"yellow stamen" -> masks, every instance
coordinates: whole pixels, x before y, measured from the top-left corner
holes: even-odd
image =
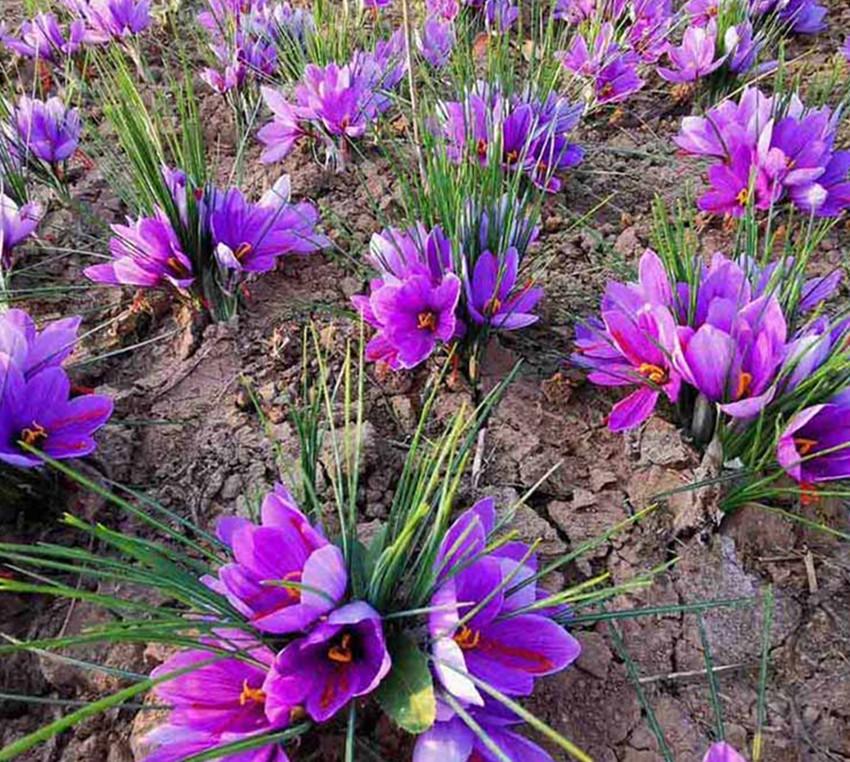
[[[746,188],[740,191],[736,197],[737,202],[742,206],[747,206],[750,200],[750,189]]]
[[[659,385],[663,385],[667,383],[669,379],[667,371],[659,366],[649,363],[641,363],[638,369],[639,374],[643,376],[653,383]]]
[[[39,447],[47,438],[47,433],[46,429],[35,421],[32,421],[32,428],[24,428],[20,434],[20,439],[27,445],[31,447]]]
[[[476,648],[480,642],[481,634],[464,625],[453,637],[454,641],[459,645],[462,650],[470,650]]]
[[[500,300],[496,297],[493,297],[486,302],[484,306],[484,314],[491,317],[497,314],[501,308],[502,304]]]
[[[353,654],[351,648],[351,642],[352,638],[349,633],[344,633],[339,644],[331,647],[327,653],[329,659],[334,662],[346,664],[353,662]]]
[[[251,688],[246,678],[243,682],[242,691],[239,700],[240,706],[244,706],[252,701],[259,704],[264,704],[266,699],[266,695],[262,689],[258,688]]]
[[[421,330],[427,330],[431,332],[435,332],[437,325],[437,317],[433,311],[427,310],[429,311],[424,311],[418,314],[417,319],[417,328]]]
[[[507,164],[513,164],[519,159],[519,154],[516,150],[512,150],[507,153],[505,158]]]
[[[234,256],[238,262],[242,263],[247,256],[251,253],[253,248],[251,244],[246,242],[241,244],[234,253]]]

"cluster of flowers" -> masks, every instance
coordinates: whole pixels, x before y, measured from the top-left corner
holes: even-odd
[[[522,285],[518,281],[521,259],[539,232],[524,220],[514,218],[506,239],[496,251],[490,237],[491,228],[501,229],[507,213],[507,198],[502,203],[493,213],[478,216],[478,229],[462,233],[461,251],[456,250],[439,225],[429,230],[421,224],[406,230],[388,229],[372,237],[368,259],[380,275],[371,281],[369,294],[352,297],[353,304],[366,322],[378,330],[366,348],[367,360],[386,363],[391,369],[413,368],[429,357],[439,344],[462,339],[472,341],[483,331],[508,331],[521,329],[538,321],[533,312],[544,291],[530,280]]]
[[[34,468],[43,464],[40,458],[22,447],[23,443],[55,459],[79,458],[95,451],[94,432],[103,426],[111,416],[113,405],[108,397],[90,394],[74,395],[69,378],[61,365],[73,351],[81,318],[73,317],[52,322],[39,332],[28,314],[20,309],[10,309],[0,315],[0,461],[18,468]]]
[[[747,87],[737,103],[727,99],[709,111],[704,117],[687,117],[675,142],[686,154],[720,160],[707,170],[711,189],[699,199],[699,208],[710,212],[741,216],[748,208],[767,209],[787,198],[804,212],[821,217],[834,217],[850,206],[850,152],[834,150],[841,111],[832,112],[828,107],[808,109],[795,94],[786,102],[777,97],[768,97],[755,87]]]
[[[556,54],[563,66],[572,73],[588,80],[592,96],[587,99],[599,105],[622,102],[646,84],[639,72],[641,66],[655,64],[667,49],[669,36],[675,22],[672,0],[590,0],[558,0],[555,5],[554,16],[578,27],[569,48]]]
[[[198,20],[211,36],[211,48],[219,68],[205,68],[201,75],[202,79],[218,92],[225,93],[243,88],[247,82],[267,78],[275,74],[278,60],[278,45],[283,43],[305,45],[307,37],[315,28],[313,17],[309,11],[294,8],[287,2],[268,3],[264,0],[208,0],[208,10],[199,13]]]
[[[578,328],[573,362],[589,370],[589,381],[603,386],[640,386],[613,408],[608,420],[609,429],[619,431],[635,427],[651,416],[662,393],[673,403],[700,395],[742,428],[772,406],[782,411],[783,400],[831,358],[848,351],[849,320],[832,325],[825,315],[806,323],[790,337],[789,328],[831,296],[840,284],[841,272],[803,282],[789,259],[762,267],[751,261],[736,262],[718,252],[707,266],[701,266],[695,289],[687,283],[673,283],[657,254],[649,250],[641,258],[638,283],[610,282],[602,299],[601,317]],[[778,443],[777,460],[796,481],[805,483],[850,477],[850,450],[835,447],[840,443],[850,444],[850,389],[798,413],[788,424]],[[792,314],[786,315],[775,292],[781,283],[792,284],[801,296]]]
[[[202,270],[206,263],[216,263],[237,281],[239,274],[268,272],[274,268],[277,258],[290,253],[306,254],[328,246],[328,240],[316,232],[318,212],[311,202],[290,203],[290,185],[288,176],[282,176],[257,203],[248,201],[237,187],[221,190],[211,186],[194,189],[183,171],[166,169],[164,175],[173,197],[179,225],[163,209],[157,208],[152,215],[128,220],[128,225],[112,225],[114,235],[109,244],[112,261],[88,267],[84,274],[91,280],[100,283],[150,288],[168,284],[181,291],[187,291],[205,279]],[[192,239],[188,229],[193,226],[189,216],[197,218],[199,238],[203,247],[210,246],[212,256],[185,248],[184,242]],[[195,214],[190,216],[190,195]]]
[[[15,247],[32,235],[35,231],[41,219],[43,212],[41,205],[36,202],[28,202],[19,206],[12,198],[0,192],[0,274],[14,265],[14,251]]]
[[[5,164],[10,161],[16,168],[36,160],[55,167],[66,161],[74,154],[78,147],[82,129],[79,110],[67,108],[60,98],[52,97],[44,101],[23,95],[11,112],[7,124],[0,126],[0,148]]]
[[[327,722],[353,699],[371,694],[395,667],[387,647],[387,623],[369,601],[350,600],[348,573],[342,551],[301,513],[289,492],[279,484],[263,501],[260,527],[242,518],[225,518],[218,524],[218,537],[232,552],[233,560],[201,581],[224,597],[244,619],[248,629],[214,628],[198,649],[179,652],[153,671],[152,678],[159,679],[184,669],[189,672],[161,682],[154,691],[172,707],[168,722],[153,731],[146,740],[154,749],[145,762],[171,762],[226,743],[285,728],[308,717],[318,723]],[[579,656],[580,644],[553,619],[558,613],[535,604],[546,597],[535,585],[536,559],[523,543],[511,542],[487,554],[488,540],[496,522],[493,499],[484,499],[462,515],[447,531],[435,562],[436,578],[427,630],[434,674],[443,691],[465,706],[511,759],[550,761],[544,751],[509,729],[520,720],[484,699],[472,679],[483,681],[509,696],[530,695],[536,677],[563,670]],[[459,762],[491,757],[477,735],[438,697],[437,722],[417,739],[416,762],[442,762],[450,756]],[[288,756],[278,744],[239,754],[243,762],[285,762]]]
[[[305,138],[319,140],[331,155],[336,155],[340,147],[344,153],[347,140],[362,137],[370,124],[388,109],[392,103],[389,92],[397,86],[406,73],[405,38],[403,30],[397,30],[389,39],[379,41],[372,52],[357,50],[348,64],[330,63],[324,67],[308,63],[302,79],[295,89],[295,102],[291,102],[275,89],[262,87],[263,98],[273,114],[273,120],[258,131],[258,138],[266,147],[262,155],[262,162],[273,163],[282,159],[290,153],[298,142]]]
[[[24,22],[16,35],[9,32],[4,23],[0,25],[0,40],[11,50],[23,56],[55,65],[59,65],[80,51],[85,44],[104,44],[114,40],[123,40],[147,30],[151,22],[149,0],[63,0],[64,6],[73,15],[66,32],[53,12],[39,13],[33,18]]]
[[[488,32],[492,34],[504,33],[510,29],[519,17],[519,8],[513,0],[426,0],[426,18],[435,22],[440,22],[444,29],[450,29],[464,8],[476,14],[483,13],[484,23]],[[432,23],[432,27],[436,30],[436,26]]]
[[[761,73],[774,65],[772,61],[758,63],[761,53],[788,33],[811,34],[823,30],[826,9],[812,0],[690,0],[676,13],[670,0],[557,0],[553,14],[578,28],[569,48],[557,56],[566,69],[590,81],[593,101],[599,105],[623,101],[646,84],[639,67],[657,64],[665,54],[670,66],[658,66],[658,75],[671,82],[690,85],[724,67],[734,77],[740,76],[757,68]],[[670,39],[675,29],[684,27],[681,43],[675,46]]]
[[[529,93],[508,96],[496,85],[478,82],[462,101],[442,101],[437,107],[437,115],[432,124],[432,131],[445,142],[448,159],[455,163],[473,161],[484,167],[495,163],[508,172],[522,172],[539,188],[554,193],[562,187],[558,174],[578,165],[584,157],[582,149],[570,140],[570,134],[582,117],[583,107],[553,93],[541,100]]]

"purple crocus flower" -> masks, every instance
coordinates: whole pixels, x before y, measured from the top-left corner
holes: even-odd
[[[22,96],[12,116],[17,140],[22,148],[21,153],[30,153],[41,160],[53,164],[67,160],[77,149],[81,132],[81,124],[78,109],[67,109],[58,97],[52,97],[45,102]]]
[[[275,657],[270,650],[256,642],[248,642],[244,633],[236,632],[226,640],[205,639],[205,645],[225,651],[240,651],[240,656],[227,657],[212,650],[197,649],[180,652],[152,671],[151,678],[157,679],[182,670],[191,670],[154,687],[155,695],[172,706],[167,724],[158,727],[145,737],[145,744],[154,747],[153,753],[145,758],[145,762],[179,762],[187,757],[224,744],[242,740],[289,724],[289,718],[274,725],[265,712],[266,699],[262,686]],[[279,745],[268,745],[260,748],[222,758],[240,762],[287,762],[287,757]]]
[[[716,19],[719,13],[719,6],[720,0],[689,0],[684,5],[682,9],[683,14],[686,14],[690,23],[695,26],[704,27]]]
[[[367,259],[382,275],[372,282],[370,295],[353,296],[352,302],[365,321],[379,330],[366,347],[366,359],[388,363],[393,369],[412,367],[421,362],[434,351],[439,341],[448,342],[462,331],[462,324],[454,316],[460,293],[460,280],[452,272],[452,246],[438,225],[429,232],[421,224],[407,230],[388,229],[373,235]]]
[[[231,604],[259,630],[277,634],[283,634],[303,631],[338,605],[347,589],[347,569],[339,548],[327,541],[319,529],[313,527],[296,506],[290,493],[280,484],[263,500],[260,527],[238,516],[220,519],[217,529],[218,537],[233,551],[234,561],[220,568],[216,579],[205,578],[209,586],[227,597]],[[292,587],[280,586],[276,582],[293,583]]]
[[[790,188],[790,196],[796,205],[805,212],[824,217],[837,217],[850,206],[850,151],[836,151],[825,164],[822,172],[814,181]]]
[[[36,202],[30,202],[18,207],[14,200],[0,192],[0,268],[11,266],[13,259],[13,249],[19,244],[34,233],[40,221],[43,211],[41,205]]]
[[[115,40],[121,40],[140,33],[149,27],[151,22],[150,9],[150,0],[65,0],[65,4],[86,23],[85,42],[100,44]]]
[[[287,723],[292,714],[302,709],[317,722],[323,722],[331,718],[353,698],[371,693],[391,669],[391,660],[386,647],[380,615],[365,602],[357,601],[333,611],[306,636],[289,643],[277,657],[263,685],[266,701],[266,715],[272,723]]]
[[[451,55],[455,42],[455,35],[454,26],[451,22],[432,17],[425,20],[423,27],[419,48],[426,61],[432,66],[439,69],[446,65]]]
[[[764,173],[759,171],[753,179],[753,155],[751,149],[741,146],[732,156],[728,163],[712,165],[708,171],[710,189],[698,199],[698,206],[701,210],[716,214],[727,214],[737,217],[742,216],[751,204],[758,209],[768,209],[775,195],[770,189],[770,184]]]
[[[519,8],[509,0],[486,0],[484,8],[486,24],[489,30],[494,30],[499,33],[505,33],[516,21],[519,16]]]
[[[843,56],[848,63],[850,63],[850,37],[845,39],[845,40],[839,51]]]
[[[827,403],[813,406],[800,411],[790,421],[780,437],[777,447],[777,460],[789,475],[801,484],[806,484],[850,478],[850,392],[845,390]]]
[[[519,260],[517,248],[510,247],[501,260],[489,251],[483,252],[477,259],[471,278],[467,276],[465,282],[468,308],[473,321],[480,325],[488,325],[495,329],[506,330],[516,330],[535,323],[539,318],[531,312],[543,296],[543,289],[530,284],[516,291]]]
[[[672,47],[668,49],[667,54],[674,68],[659,67],[658,72],[661,77],[668,81],[676,83],[694,82],[718,69],[725,62],[727,55],[717,56],[717,32],[715,23],[711,22],[705,27],[693,26],[688,28],[684,34],[682,44],[678,47]]]
[[[476,706],[484,706],[484,700],[469,674],[508,695],[530,696],[536,678],[562,670],[578,658],[581,645],[558,624],[543,613],[523,613],[523,609],[538,600],[536,586],[531,578],[536,570],[536,558],[532,555],[521,564],[528,547],[521,543],[507,543],[491,554],[483,555],[487,530],[492,529],[492,504],[482,501],[460,517],[443,539],[437,561],[440,583],[431,600],[432,611],[429,622],[435,673],[444,688],[461,700]]]
[[[319,218],[315,205],[306,201],[291,205],[289,176],[283,175],[258,203],[249,203],[237,187],[215,196],[210,214],[209,222],[217,259],[223,267],[237,271],[254,272],[266,272],[274,268],[277,258],[287,254],[307,254],[328,246],[328,240],[314,230]]]
[[[740,74],[750,71],[755,65],[759,54],[764,46],[764,40],[761,36],[754,33],[752,21],[747,20],[735,26],[730,27],[725,34],[724,45],[728,55],[728,62],[730,71],[736,74]]]
[[[447,343],[454,337],[458,326],[455,313],[461,290],[460,278],[449,272],[438,285],[434,285],[429,277],[415,274],[398,285],[384,285],[372,294],[370,304],[373,315],[380,326],[382,338],[395,349],[394,364],[404,368],[412,368],[424,361],[435,349],[438,342]]]
[[[591,18],[595,9],[595,0],[556,0],[553,12],[554,18],[566,21],[571,24],[577,25],[583,21]]]
[[[23,442],[55,459],[79,458],[91,453],[97,448],[92,435],[107,422],[112,413],[113,405],[109,398],[97,395],[86,395],[70,399],[70,382],[65,372],[59,367],[50,367],[27,379],[22,371],[8,355],[0,354],[0,461],[23,468],[39,467],[42,463],[39,457],[23,449],[18,442]]]
[[[826,29],[825,19],[827,14],[827,7],[818,4],[815,0],[772,0],[771,4],[776,12],[779,20],[790,25],[790,31],[799,34],[816,34]]]
[[[459,0],[426,0],[426,6],[427,16],[439,18],[449,21],[453,21],[459,13],[460,9],[460,4]]]
[[[258,131],[257,137],[266,147],[261,156],[261,162],[266,163],[273,163],[281,160],[289,154],[300,139],[308,134],[304,124],[309,115],[308,109],[289,103],[280,92],[264,85],[261,90],[264,101],[273,113],[273,119]]]
[[[646,304],[633,313],[619,310],[603,311],[602,318],[608,339],[621,356],[620,361],[613,365],[608,363],[596,369],[588,378],[594,383],[615,386],[640,384],[639,388],[613,407],[608,418],[608,426],[611,431],[621,431],[635,427],[647,419],[653,412],[662,391],[672,403],[677,401],[681,383],[680,374],[673,368],[672,361],[676,330],[673,319],[668,309],[661,306]],[[579,355],[575,361],[595,365],[590,358]]]
[[[74,350],[81,318],[77,316],[50,322],[40,332],[31,317],[21,309],[10,309],[0,315],[0,354],[6,355],[21,372],[25,380],[29,380],[38,373],[49,368],[59,367]]]
[[[743,306],[729,299],[715,299],[711,304],[706,322],[697,329],[683,328],[679,330],[679,344],[674,355],[674,365],[683,378],[707,397],[710,401],[720,403],[720,409],[732,417],[749,418],[759,413],[773,398],[775,391],[773,384],[778,370],[785,357],[787,329],[785,318],[775,296],[762,296]]]
[[[81,20],[76,20],[69,25],[67,39],[54,13],[40,13],[33,18],[23,23],[17,36],[5,33],[0,24],[0,39],[8,48],[25,57],[56,64],[66,57],[73,55],[81,48],[86,28]]]
[[[615,57],[612,61],[601,68],[596,75],[594,84],[597,103],[601,105],[621,102],[627,99],[636,92],[643,88],[645,82],[637,73],[637,63],[632,55],[627,53]]]
[[[438,715],[438,720],[428,731],[418,736],[413,754],[412,762],[488,762],[496,762],[499,758],[481,741],[481,737],[457,716],[449,713],[445,720]],[[512,730],[511,726],[520,723],[518,719],[504,716],[491,704],[492,712],[482,709],[472,708],[471,715],[487,736],[508,758],[517,762],[552,762],[552,757],[537,745]]]
[[[112,229],[115,234],[108,244],[114,261],[87,267],[83,273],[94,282],[115,285],[129,285],[152,289],[168,282],[177,289],[188,289],[195,280],[191,260],[183,251],[178,237],[165,213],[157,208],[152,217],[143,217],[134,221],[128,220],[129,225],[113,225]]]
[[[708,750],[702,762],[746,762],[745,758],[736,751],[732,746],[725,742],[718,742],[713,744]]]
[[[367,126],[365,113],[361,105],[363,92],[350,67],[331,63],[324,67],[308,64],[301,82],[296,88],[296,96],[300,105],[309,111],[312,117],[319,121],[326,131],[333,136],[359,137],[364,134]]]

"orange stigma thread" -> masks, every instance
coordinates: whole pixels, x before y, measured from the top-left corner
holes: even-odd
[[[738,381],[735,397],[736,400],[741,398],[748,393],[753,379],[752,373],[747,372],[741,372]]]
[[[427,330],[431,332],[435,332],[437,325],[437,318],[434,312],[429,310],[430,311],[424,311],[418,314],[417,319],[417,328],[421,330]]]
[[[479,644],[481,636],[479,632],[473,630],[467,626],[463,625],[459,631],[453,637],[454,641],[459,645],[462,650],[470,650],[476,648]]]
[[[347,664],[353,662],[353,654],[351,648],[352,636],[348,633],[344,633],[341,638],[340,643],[331,647],[327,653],[329,659],[334,662],[343,664]]]
[[[47,438],[47,432],[44,427],[39,424],[34,420],[32,423],[32,428],[25,428],[20,432],[20,440],[30,447],[39,447]]]
[[[250,702],[254,702],[260,704],[264,704],[266,699],[266,695],[262,689],[249,687],[247,679],[243,681],[243,685],[239,700],[240,706],[244,706]]]
[[[238,262],[242,263],[247,256],[252,252],[253,248],[251,244],[246,242],[241,244],[234,253],[234,256]]]
[[[814,447],[818,444],[817,440],[800,437],[793,440],[798,452],[802,457],[810,453]]]

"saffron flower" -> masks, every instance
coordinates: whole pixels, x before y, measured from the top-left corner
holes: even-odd
[[[272,188],[256,203],[249,202],[237,187],[215,195],[211,205],[209,224],[218,261],[226,269],[249,272],[267,272],[274,268],[277,258],[287,254],[307,254],[328,246],[328,240],[315,231],[319,213],[311,202],[291,204],[289,176],[284,175],[278,179]]]
[[[455,42],[455,35],[453,23],[432,17],[425,20],[420,38],[419,49],[426,61],[432,66],[439,69],[446,65],[451,55]]]
[[[453,715],[445,719],[440,718],[428,731],[418,736],[413,755],[413,762],[475,762],[479,760],[486,762],[494,762],[498,759],[482,741],[481,736],[470,729],[468,725],[457,716]],[[552,762],[551,756],[538,746],[512,730],[511,726],[518,724],[521,720],[505,715],[498,705],[491,705],[489,714],[486,710],[472,708],[471,715],[487,737],[511,760],[526,762]]]
[[[217,528],[219,539],[233,551],[234,561],[221,567],[216,578],[205,578],[206,584],[223,595],[256,628],[265,632],[283,634],[303,631],[338,605],[347,589],[347,569],[339,548],[327,541],[319,529],[313,527],[296,506],[290,493],[280,484],[263,499],[260,527],[242,518],[230,517],[221,520]],[[293,583],[288,588],[281,583]]]
[[[682,43],[679,47],[672,47],[668,49],[667,53],[673,68],[658,67],[658,72],[661,77],[671,82],[678,83],[684,83],[693,82],[717,70],[726,60],[726,55],[717,56],[717,32],[715,23],[711,22],[704,27],[692,26],[685,31]]]
[[[826,403],[806,408],[795,415],[789,422],[779,439],[777,447],[777,460],[787,473],[800,484],[808,484],[850,478],[850,391],[844,391]]]
[[[745,758],[736,751],[732,746],[725,742],[718,742],[713,744],[708,750],[702,762],[746,762]]]
[[[139,34],[148,28],[151,22],[150,11],[150,0],[65,0],[65,4],[71,11],[76,12],[86,26],[85,41],[94,44],[100,44],[115,40],[120,40]]]
[[[21,154],[26,155],[30,154],[47,163],[54,164],[67,160],[77,149],[81,132],[81,124],[78,109],[67,109],[58,97],[52,97],[45,102],[22,96],[13,114],[13,122]]]
[[[367,126],[365,113],[361,103],[364,94],[350,67],[331,63],[324,67],[310,64],[306,67],[302,81],[296,89],[296,96],[300,104],[310,113],[312,118],[320,122],[329,135],[357,138],[363,135]]]
[[[0,192],[0,268],[10,267],[13,260],[13,249],[33,234],[37,228],[43,212],[41,205],[36,202],[30,202],[18,207],[14,200]]]
[[[495,329],[516,330],[535,323],[539,318],[531,312],[543,296],[543,289],[529,285],[516,290],[519,260],[519,256],[516,248],[510,247],[501,261],[489,251],[485,251],[478,257],[471,277],[465,279],[468,308],[473,321],[481,325],[486,324]]]
[[[619,386],[639,384],[639,388],[614,406],[608,418],[608,428],[614,432],[636,427],[654,412],[662,391],[672,403],[677,401],[681,384],[681,375],[673,366],[672,358],[676,343],[676,326],[667,307],[646,303],[634,312],[622,309],[603,310],[602,319],[604,330],[600,332],[591,325],[585,326],[585,332],[577,343],[578,353],[573,356],[573,362],[592,370],[588,378],[594,383],[609,386]],[[615,351],[613,357],[606,344]]]
[[[516,21],[519,16],[519,8],[509,0],[486,0],[484,8],[487,28],[498,33],[506,33]]]
[[[528,549],[523,543],[508,543],[492,553],[484,555],[486,535],[492,528],[492,504],[481,502],[461,516],[442,540],[438,562],[443,580],[432,597],[429,624],[435,675],[444,688],[459,699],[475,706],[484,706],[484,699],[469,676],[473,676],[507,695],[530,696],[536,678],[562,670],[578,658],[581,646],[567,631],[544,613],[523,613],[523,609],[539,599],[532,576],[536,570],[536,558],[532,555],[520,564]],[[450,543],[457,545],[465,528],[473,528],[456,552]]]
[[[157,208],[153,216],[140,218],[135,221],[128,220],[129,225],[112,225],[114,235],[108,244],[113,261],[88,267],[83,272],[93,282],[114,285],[130,285],[145,288],[152,288],[167,283],[178,289],[186,290],[193,284],[195,277],[190,259],[183,251],[180,241],[167,216],[162,210]]]
[[[86,28],[81,20],[76,20],[70,24],[66,37],[54,13],[40,13],[33,18],[23,23],[17,36],[11,35],[0,24],[0,39],[8,48],[25,57],[48,62],[55,65],[79,51],[82,45]]]
[[[263,685],[266,701],[266,715],[273,724],[287,724],[293,715],[302,709],[317,722],[329,720],[353,698],[370,693],[378,686],[391,668],[391,659],[386,648],[380,615],[365,602],[357,601],[337,609],[313,628],[309,634],[290,643],[277,657]]]
[[[457,325],[455,312],[460,294],[461,284],[459,278],[452,273],[447,273],[439,285],[434,285],[430,278],[416,274],[398,285],[385,285],[373,293],[369,303],[376,322],[381,328],[381,336],[393,349],[392,366],[411,368],[419,364],[432,354],[439,342],[447,343],[455,336]]]
[[[697,329],[684,328],[679,331],[679,343],[674,360],[675,367],[686,381],[696,388],[711,401],[720,403],[720,409],[733,417],[748,418],[755,415],[772,400],[775,390],[773,382],[784,358],[787,327],[780,305],[774,296],[762,296],[743,306],[731,300],[715,299],[711,304],[706,322]]]
[[[817,34],[826,28],[825,18],[827,14],[827,8],[818,4],[816,0],[753,0],[753,11],[759,15],[775,14],[777,20],[788,26],[791,32],[799,34]]]
[[[144,738],[145,744],[154,747],[154,752],[145,758],[145,762],[176,762],[220,745],[246,739],[286,725],[288,721],[274,725],[265,712],[266,698],[262,687],[275,656],[271,651],[258,643],[247,643],[245,633],[235,632],[227,640],[205,639],[205,645],[227,652],[239,649],[246,653],[227,658],[213,650],[198,649],[179,652],[152,671],[151,678],[158,679],[182,670],[190,670],[154,687],[155,696],[172,706],[167,724],[158,727]],[[278,745],[267,745],[229,758],[247,762],[287,762],[287,756]]]
[[[289,154],[299,140],[307,135],[308,131],[305,125],[310,113],[307,108],[289,103],[279,92],[264,85],[261,89],[263,99],[273,114],[273,119],[258,131],[257,137],[266,147],[261,156],[261,162],[266,163],[273,163],[281,160]]]
[[[455,316],[461,292],[461,280],[452,271],[452,248],[439,226],[428,232],[420,225],[405,231],[389,229],[372,237],[369,260],[381,273],[381,277],[372,281],[370,296],[359,295],[352,298],[352,302],[365,321],[379,330],[365,349],[368,360],[385,362],[394,369],[415,367],[433,353],[440,342],[445,343],[453,339],[463,328]]]
[[[437,18],[452,22],[460,12],[460,4],[459,0],[426,0],[426,9],[428,18]]]
[[[570,141],[569,136],[583,115],[583,107],[553,94],[541,101],[529,93],[508,98],[497,88],[480,83],[461,101],[441,102],[438,111],[438,117],[432,129],[443,138],[448,159],[456,163],[471,159],[484,167],[497,160],[507,171],[525,172],[536,186],[556,193],[563,185],[557,175],[581,162],[583,155],[581,148]],[[501,156],[495,156],[493,146],[501,146]]]
[[[748,205],[764,210],[786,199],[805,211],[816,216],[836,216],[850,205],[850,152],[834,150],[838,126],[838,114],[825,107],[810,110],[794,95],[784,104],[764,95],[754,87],[745,88],[739,103],[728,100],[709,110],[705,117],[689,117],[684,120],[676,142],[686,153],[718,159],[709,169],[710,190],[699,200],[699,206],[707,211],[740,215]]]
[[[70,380],[61,368],[49,367],[27,379],[22,371],[8,355],[0,354],[0,460],[10,465],[25,468],[39,467],[42,459],[21,447],[21,441],[55,459],[80,458],[97,449],[92,435],[105,424],[111,415],[113,407],[110,398],[97,395],[86,395],[70,399]]]
[[[59,367],[74,350],[81,318],[77,316],[53,321],[39,331],[31,317],[25,311],[18,309],[10,309],[0,315],[0,354],[5,354],[21,372],[26,381],[38,373],[49,368]]]

